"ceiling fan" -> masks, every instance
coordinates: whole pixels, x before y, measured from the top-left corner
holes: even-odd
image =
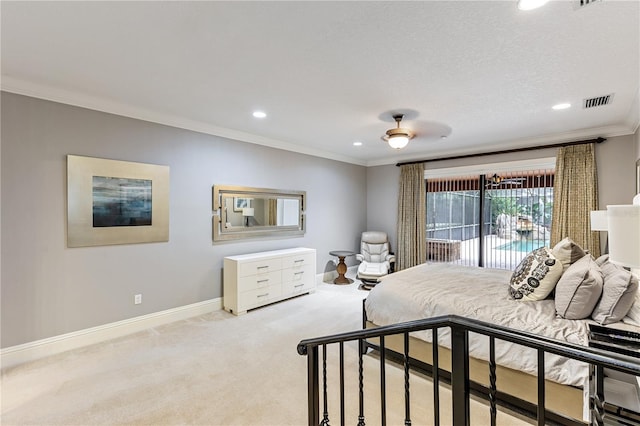
[[[396,122],[397,127],[392,129],[387,130],[385,135],[381,138],[384,140],[393,148],[398,150],[406,147],[410,139],[412,139],[415,135],[412,131],[406,128],[401,128],[400,123],[404,116],[404,114],[394,114],[393,117]]]
[[[487,178],[486,186],[496,187],[504,185],[521,186],[522,182],[527,179],[523,177],[514,177],[508,178],[502,177],[496,174],[492,176]]]

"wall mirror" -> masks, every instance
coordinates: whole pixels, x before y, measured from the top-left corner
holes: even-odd
[[[213,241],[224,241],[270,237],[279,237],[302,236],[305,232],[305,216],[306,192],[298,191],[219,185],[213,185]]]

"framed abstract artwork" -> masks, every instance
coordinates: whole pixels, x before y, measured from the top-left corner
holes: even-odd
[[[244,208],[248,208],[251,207],[251,199],[249,198],[235,197],[234,200],[234,205],[233,210],[236,212],[241,212]]]
[[[166,242],[169,238],[169,166],[68,155],[67,160],[67,247],[74,247],[157,242]]]

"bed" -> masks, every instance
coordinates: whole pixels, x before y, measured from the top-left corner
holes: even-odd
[[[515,301],[509,295],[508,288],[511,271],[436,263],[426,263],[388,276],[372,289],[365,302],[366,327],[373,327],[450,314],[454,314],[525,331],[584,346],[588,345],[588,320],[568,320],[557,317],[553,298],[532,302]],[[588,418],[588,400],[583,389],[587,389],[589,368],[587,364],[547,353],[545,363],[546,391],[546,408],[577,423]],[[525,401],[521,406],[537,404],[537,359],[535,350],[510,343],[496,340],[497,384],[499,394],[506,394],[518,399],[506,399],[509,403]],[[469,337],[470,363],[470,379],[478,385],[488,387],[489,381],[488,365],[489,341],[487,337],[471,333]],[[411,335],[410,356],[431,366],[431,332],[424,331]],[[442,329],[438,334],[440,349],[439,364],[442,369],[450,372],[449,329]],[[395,339],[386,338],[386,348],[402,354],[402,336]]]

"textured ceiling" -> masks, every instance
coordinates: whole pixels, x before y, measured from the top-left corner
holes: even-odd
[[[160,122],[242,140],[367,165],[544,144],[593,137],[634,133],[639,121],[638,105],[640,74],[640,1],[601,1],[578,10],[575,1],[553,1],[537,11],[519,12],[514,1],[335,2],[1,2],[2,89]],[[418,134],[403,151],[392,150],[379,138],[394,125],[391,112],[406,112],[404,125]],[[615,93],[612,104],[588,110],[581,108],[582,98]],[[267,111],[267,119],[257,120],[250,115],[255,108]],[[569,101],[573,108],[553,112],[551,105]],[[362,141],[363,147],[353,147],[353,141]]]

